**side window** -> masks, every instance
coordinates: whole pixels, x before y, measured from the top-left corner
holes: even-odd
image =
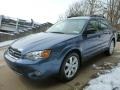
[[[87,32],[91,33],[89,34],[93,34],[97,32],[98,32],[99,28],[98,30],[98,25],[99,25],[97,20],[91,20],[88,24],[87,28]]]
[[[109,23],[108,25],[107,21],[103,20],[100,20],[100,30],[103,30],[108,29]]]

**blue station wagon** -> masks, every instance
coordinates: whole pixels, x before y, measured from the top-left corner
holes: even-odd
[[[21,38],[17,40],[13,43],[11,45],[5,53],[4,56],[7,63],[10,68],[18,74],[35,80],[45,78],[52,75],[59,75],[59,78],[63,81],[69,81],[73,79],[76,76],[79,69],[82,63],[87,60],[94,56],[103,52],[105,52],[107,56],[108,55],[112,55],[113,54],[116,43],[117,38],[116,37],[116,32],[104,17],[94,15],[92,16],[87,16],[75,17],[69,18],[63,21],[58,22],[50,28],[45,32],[34,34]]]

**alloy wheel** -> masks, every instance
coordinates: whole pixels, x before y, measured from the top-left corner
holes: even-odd
[[[65,76],[68,78],[70,78],[74,76],[77,71],[79,64],[78,66],[79,61],[78,63],[78,58],[76,56],[73,56],[69,57],[65,65],[64,72],[65,72]]]

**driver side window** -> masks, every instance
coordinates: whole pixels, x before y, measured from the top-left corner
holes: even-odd
[[[98,30],[99,24],[97,20],[91,20],[88,25],[87,28],[88,35],[89,34],[93,34],[97,32],[98,32],[99,28]]]
[[[109,24],[106,22],[108,21],[102,20],[100,22],[100,30],[104,30],[108,29]]]

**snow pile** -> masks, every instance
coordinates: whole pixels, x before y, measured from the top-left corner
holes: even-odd
[[[101,75],[97,78],[92,80],[88,83],[90,85],[84,88],[86,89],[83,90],[120,90],[120,66],[119,66],[111,70],[110,71],[110,72],[103,75]]]
[[[16,40],[8,40],[10,41],[0,42],[0,47],[6,46],[9,45],[15,41]]]

